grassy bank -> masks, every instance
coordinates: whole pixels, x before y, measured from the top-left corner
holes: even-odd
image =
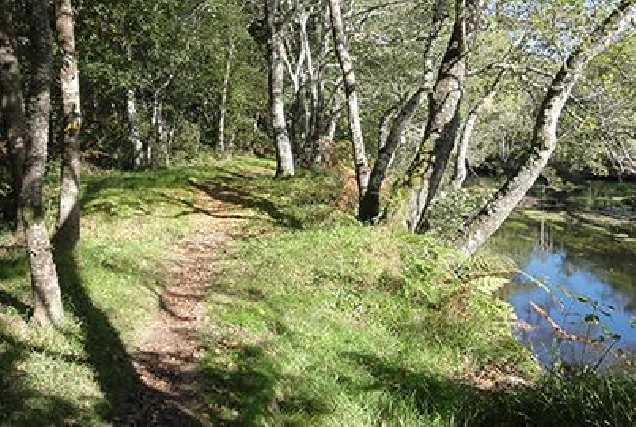
[[[66,314],[66,324],[59,330],[34,330],[28,323],[30,312],[30,291],[25,250],[15,245],[11,233],[3,232],[0,253],[0,425],[60,425],[67,423],[82,425],[95,425],[117,416],[126,410],[124,402],[135,376],[130,355],[158,310],[158,293],[164,285],[166,269],[172,255],[167,249],[188,234],[188,216],[196,212],[197,189],[188,182],[200,178],[220,180],[250,166],[249,160],[229,166],[176,168],[166,171],[152,171],[136,173],[105,172],[84,174],[82,194],[82,240],[74,256],[56,260]],[[46,190],[51,199],[56,192],[55,182],[49,182]],[[49,212],[48,224],[53,224],[54,212]]]
[[[194,409],[197,423],[204,425],[319,425],[332,426],[415,425],[602,425],[604,419],[621,426],[634,411],[629,397],[636,388],[627,380],[606,381],[593,375],[539,374],[528,352],[513,340],[509,325],[512,308],[490,295],[503,281],[490,273],[501,261],[485,255],[472,263],[460,264],[454,252],[436,240],[385,229],[359,226],[351,214],[333,207],[345,205],[342,179],[331,174],[303,173],[295,179],[273,180],[271,161],[242,158],[166,170],[134,173],[95,173],[83,179],[83,239],[74,258],[57,259],[68,321],[59,331],[35,331],[28,324],[30,294],[24,249],[10,247],[11,237],[4,233],[0,261],[0,425],[102,425],[126,414],[125,397],[134,380],[133,352],[159,308],[158,295],[163,286],[172,256],[168,248],[191,233],[189,218],[194,215],[216,221],[240,217],[245,219],[218,256],[218,275],[211,284],[206,301],[208,314],[199,331],[205,348],[200,364],[202,379],[199,390],[203,405]],[[534,380],[534,386],[516,387],[522,378]]]
[[[484,286],[467,287],[446,269],[451,260],[449,251],[434,242],[391,233],[387,230],[349,226],[298,233],[286,233],[242,245],[215,284],[210,299],[210,315],[218,319],[222,328],[213,335],[207,336],[209,351],[203,366],[209,381],[206,392],[218,424],[232,422],[238,425],[257,425],[262,422],[284,425],[424,425],[475,424],[482,420],[485,394],[479,390],[480,381],[462,381],[485,366],[528,368],[527,355],[514,341],[507,326],[511,309],[480,290]]]

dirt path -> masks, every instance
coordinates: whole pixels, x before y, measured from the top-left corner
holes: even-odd
[[[114,425],[165,426],[195,426],[205,424],[205,419],[199,419],[189,408],[200,407],[203,403],[196,390],[201,379],[197,369],[197,362],[203,355],[203,347],[198,336],[202,323],[206,317],[204,299],[210,282],[216,271],[216,266],[240,225],[250,216],[244,209],[216,200],[201,192],[196,197],[197,213],[190,216],[191,234],[170,250],[174,261],[170,269],[166,287],[159,297],[160,310],[156,319],[132,359],[140,380],[128,400],[130,406],[125,416]]]

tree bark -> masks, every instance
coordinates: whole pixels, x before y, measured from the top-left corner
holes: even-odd
[[[542,102],[536,119],[529,151],[525,155],[514,177],[506,182],[476,215],[467,221],[457,242],[460,251],[466,255],[472,255],[500,226],[534,183],[557,146],[557,125],[564,106],[574,86],[581,76],[587,64],[616,40],[629,25],[636,11],[635,0],[623,0],[617,7],[568,58],[566,62],[554,77]]]
[[[340,4],[340,0],[329,0],[331,24],[336,53],[341,69],[347,102],[349,118],[349,128],[350,138],[352,143],[356,177],[359,193],[359,198],[361,202],[367,190],[369,178],[369,172],[360,120],[359,111],[358,92],[356,86],[356,81],[353,66],[353,62],[349,53],[348,46],[344,30],[344,26]]]
[[[21,195],[29,256],[29,260],[33,293],[33,320],[37,325],[60,324],[63,318],[61,295],[58,279],[52,255],[52,250],[45,223],[42,190],[49,136],[50,104],[50,91],[52,64],[52,38],[49,23],[49,9],[47,0],[30,0],[31,19],[32,59],[33,68],[31,86],[29,132],[27,147],[25,172]]]
[[[23,94],[22,89],[20,65],[16,49],[16,42],[13,24],[13,6],[9,0],[0,0],[0,25],[0,87],[1,91],[0,110],[5,118],[7,129],[8,146],[11,160],[12,186],[15,220],[15,235],[22,237],[24,233],[24,227],[20,197],[23,178],[23,171],[25,159],[25,143],[26,127]]]
[[[169,167],[170,163],[169,143],[168,130],[164,113],[163,102],[160,96],[160,91],[156,91],[153,97],[153,111],[151,123],[153,126],[156,144],[156,145],[162,156],[165,167]]]
[[[426,211],[437,192],[454,144],[459,126],[459,111],[466,78],[466,44],[470,33],[475,27],[475,22],[481,7],[481,0],[455,0],[455,20],[452,33],[446,49],[432,93],[429,97],[429,114],[422,144],[410,166],[405,180],[398,185],[393,197],[406,193],[408,199],[392,201],[392,212],[388,213],[392,220],[403,224],[409,230],[416,231],[425,225],[421,221]],[[429,157],[422,154],[428,147],[432,147]]]
[[[127,103],[127,113],[129,132],[129,139],[132,151],[132,167],[137,170],[142,168],[143,164],[143,144],[141,138],[139,124],[139,118],[137,108],[135,89],[129,89],[126,91]]]
[[[489,105],[494,98],[497,92],[498,86],[505,73],[505,69],[499,72],[490,87],[488,92],[471,110],[468,114],[461,136],[457,149],[457,156],[452,184],[455,189],[461,188],[467,176],[467,169],[466,165],[468,149],[470,145],[471,137],[479,115],[485,106]]]
[[[64,128],[61,135],[62,149],[61,178],[59,201],[59,208],[55,241],[56,249],[65,252],[73,251],[80,239],[80,208],[79,201],[80,179],[80,144],[78,136],[81,126],[79,74],[74,31],[74,11],[70,0],[55,0],[56,26],[59,46],[63,57],[60,75],[64,122]]]
[[[227,109],[227,102],[229,83],[231,75],[231,69],[234,52],[234,41],[230,39],[223,83],[219,116],[217,150],[221,153],[225,153],[225,121]]]
[[[279,23],[277,22],[278,0],[265,0],[265,14],[268,30],[268,68],[269,104],[275,143],[277,164],[276,177],[286,177],[294,175],[294,164],[291,143],[287,132],[284,105],[284,65],[283,60],[284,46]]]
[[[323,162],[325,158],[323,154],[333,140],[333,136],[330,131],[332,126],[333,116],[327,123],[326,104],[326,97],[325,78],[329,54],[331,47],[331,38],[330,9],[328,4],[328,0],[321,0],[322,13],[321,24],[321,44],[320,53],[315,65],[312,59],[308,34],[305,38],[305,42],[308,50],[308,67],[311,79],[310,86],[312,97],[312,128],[310,162],[310,166],[314,167],[318,166]],[[337,90],[334,90],[333,97],[333,101],[337,99]],[[338,99],[338,104],[336,110],[340,108]],[[332,107],[336,106],[332,101]]]
[[[359,211],[359,219],[363,222],[370,222],[380,215],[380,194],[385,175],[396,149],[400,142],[400,138],[406,126],[415,114],[425,92],[425,88],[421,87],[414,92],[403,106],[394,120],[388,135],[386,139],[386,143],[380,147],[378,157],[371,172],[368,189],[361,201]]]

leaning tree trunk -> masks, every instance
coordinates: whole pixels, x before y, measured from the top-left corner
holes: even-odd
[[[59,208],[55,241],[56,249],[65,252],[73,250],[79,241],[80,235],[80,212],[79,197],[80,175],[80,145],[78,135],[81,127],[79,74],[74,32],[74,11],[70,0],[55,0],[56,26],[59,46],[63,56],[60,76],[64,121],[64,126],[61,137],[62,147],[61,179],[59,199]]]
[[[425,94],[432,96],[435,81],[432,64],[432,48],[440,33],[443,21],[443,9],[441,0],[437,0],[435,6],[433,17],[424,49],[424,68],[421,87],[416,90],[401,107],[399,112],[394,118],[385,142],[380,144],[378,156],[371,173],[367,192],[361,202],[359,212],[359,219],[364,222],[370,222],[380,215],[380,194],[385,177],[399,145],[406,127],[417,111]]]
[[[466,44],[475,22],[481,6],[481,0],[456,0],[455,21],[452,33],[439,69],[439,72],[432,95],[429,99],[429,115],[421,148],[409,168],[406,179],[399,184],[393,196],[400,200],[393,200],[392,212],[387,213],[392,220],[404,224],[409,230],[414,231],[423,226],[421,220],[437,192],[451,153],[459,126],[459,111],[465,83],[466,71]],[[423,152],[431,147],[430,156],[425,156]],[[402,200],[402,193],[407,195],[407,200]]]
[[[0,25],[0,85],[2,96],[0,103],[0,111],[5,119],[12,170],[12,187],[15,210],[15,228],[16,236],[22,237],[24,233],[24,226],[20,198],[25,157],[25,136],[26,128],[19,61],[16,49],[17,45],[13,27],[12,2],[8,0],[0,0]]]
[[[282,36],[280,33],[280,25],[277,21],[278,0],[265,0],[265,15],[267,23],[268,33],[268,70],[269,104],[275,143],[277,164],[276,173],[276,177],[285,177],[294,175],[294,164],[291,143],[287,132],[284,105],[284,64],[282,58],[284,54],[284,46]]]
[[[358,94],[353,66],[353,62],[350,56],[347,43],[340,4],[340,0],[329,0],[331,24],[336,53],[341,69],[347,102],[349,117],[349,130],[352,143],[356,177],[358,186],[360,201],[366,192],[369,179],[369,170],[362,133],[359,111]]]
[[[533,184],[547,163],[557,144],[556,130],[561,112],[574,86],[581,76],[587,64],[596,56],[605,50],[628,27],[636,11],[635,0],[623,0],[619,5],[568,58],[565,63],[555,76],[541,104],[535,124],[530,147],[514,177],[506,182],[476,215],[466,223],[462,235],[457,243],[461,252],[470,256],[497,230]]]
[[[45,223],[42,189],[47,153],[49,134],[50,108],[50,92],[52,61],[52,39],[49,23],[48,0],[33,0],[29,2],[32,19],[31,35],[33,66],[31,85],[29,132],[26,157],[25,173],[21,196],[28,249],[33,295],[33,319],[35,323],[41,325],[61,323],[63,316],[61,293],[52,254],[52,250]]]
[[[370,177],[368,189],[361,201],[359,211],[359,217],[360,221],[367,222],[373,221],[380,213],[380,194],[386,173],[392,158],[400,142],[401,136],[406,126],[415,114],[426,89],[423,86],[414,92],[403,106],[394,120],[384,144],[380,146],[378,157],[375,163]]]

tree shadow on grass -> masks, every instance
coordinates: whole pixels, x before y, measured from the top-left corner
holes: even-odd
[[[30,316],[32,312],[32,308],[19,299],[4,290],[0,289],[0,305],[11,307],[16,310],[20,317],[26,319]]]
[[[391,364],[374,355],[351,352],[342,354],[343,359],[352,361],[365,368],[373,378],[373,382],[368,385],[361,386],[362,391],[381,390],[400,399],[412,399],[421,415],[429,416],[433,419],[438,418],[446,420],[453,420],[457,425],[484,426],[493,424],[485,423],[485,411],[490,410],[488,393],[471,386],[423,372],[416,372],[396,364]],[[392,420],[386,420],[390,424]]]
[[[258,196],[254,190],[250,191],[242,190],[236,185],[231,185],[210,181],[203,184],[192,183],[194,187],[204,192],[212,198],[223,202],[240,206],[250,209],[254,209],[265,214],[284,227],[294,229],[303,229],[303,224],[299,219],[282,211],[276,204],[264,197]]]
[[[272,356],[268,354],[264,346],[241,344],[221,351],[229,351],[229,359],[217,359],[213,356],[207,358],[203,363],[202,372],[205,378],[203,388],[210,411],[209,415],[213,426],[255,426],[266,425],[271,422],[277,425],[305,425],[307,417],[327,413],[327,405],[301,391],[300,382],[282,375]],[[280,389],[280,382],[297,385],[293,394],[283,393]]]
[[[83,285],[77,261],[73,255],[57,255],[56,260],[62,291],[68,303],[68,307],[81,322],[85,348],[89,363],[95,371],[97,380],[107,403],[99,409],[101,417],[114,425],[193,426],[201,426],[201,421],[174,402],[174,397],[162,391],[147,386],[141,381],[133,364],[133,360],[127,351],[119,333],[111,323],[107,314],[92,302]],[[151,359],[148,363],[155,363]]]
[[[4,325],[0,321],[0,391],[0,425],[31,425],[35,426],[46,425],[62,425],[69,420],[81,419],[84,414],[81,408],[62,398],[55,396],[48,396],[34,389],[25,381],[20,365],[25,363],[31,352],[40,351],[20,342],[5,330]]]
[[[25,253],[25,248],[12,246],[5,252],[0,247],[0,281],[10,281],[19,278],[24,278],[28,276],[28,270]],[[26,319],[31,313],[31,308],[22,300],[16,294],[16,290],[4,289],[0,289],[0,306],[9,307],[17,312],[22,318]]]

